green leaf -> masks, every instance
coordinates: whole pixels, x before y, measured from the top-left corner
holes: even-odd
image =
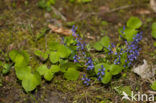
[[[48,69],[44,75],[45,80],[50,81],[52,81],[50,80],[54,77],[54,73],[50,71],[52,70]]]
[[[36,71],[41,75],[44,75],[48,70],[47,66],[45,65],[40,65],[37,69]]]
[[[61,44],[55,41],[51,41],[48,45],[49,50],[52,51],[58,50],[58,49],[60,45]]]
[[[72,36],[68,36],[64,38],[64,44],[65,42],[67,46],[70,46],[72,44],[76,44],[75,38]]]
[[[20,54],[17,54],[15,60],[15,66],[22,66],[22,65],[26,66],[27,64],[25,62],[24,56]]]
[[[50,60],[52,63],[56,63],[59,62],[60,58],[60,53],[58,52],[51,52],[50,55]]]
[[[127,22],[127,27],[137,29],[141,27],[142,23],[142,21],[137,17],[130,17],[128,21]]]
[[[110,44],[110,40],[108,36],[104,36],[100,41],[100,44],[105,47],[108,47]]]
[[[16,66],[22,66],[20,65],[25,66],[29,63],[29,54],[25,51],[20,51],[12,50],[9,54],[9,56],[14,63],[15,61]]]
[[[20,66],[16,67],[15,66],[16,75],[19,80],[23,80],[26,75],[27,77],[27,74],[31,73],[31,67],[29,66],[18,67]]]
[[[2,75],[3,73],[4,75],[8,73],[9,73],[9,72],[11,68],[12,64],[7,64],[7,63],[3,65]]]
[[[35,55],[39,57],[44,61],[48,58],[48,52],[45,52],[45,53],[39,50],[36,50],[34,53]]]
[[[124,31],[125,35],[124,33],[125,37],[125,39],[129,40],[127,41],[132,41],[135,34],[136,35],[138,31],[138,30],[131,28],[126,28]]]
[[[17,55],[18,54],[20,53],[16,50],[13,50],[9,52],[9,56],[14,63]]]
[[[61,58],[66,58],[71,54],[71,50],[65,46],[64,45],[60,45],[58,49],[58,51],[60,55]]]
[[[152,31],[156,31],[156,22],[155,22],[153,23],[152,24]]]
[[[153,38],[156,38],[156,23],[155,21],[152,25],[152,33],[151,33]]]
[[[60,71],[60,67],[57,65],[52,65],[50,69],[52,73],[55,73]]]
[[[156,31],[152,31],[152,33],[151,33],[153,38],[155,38],[156,40]]]
[[[156,81],[154,81],[151,86],[152,89],[155,90],[156,90]]]
[[[96,65],[95,66],[95,70],[94,68],[96,75],[99,71],[100,68],[101,70],[101,65],[104,65],[102,66],[106,69],[104,70],[109,70],[107,69],[111,66],[108,64],[104,63],[100,63]]]
[[[101,51],[103,48],[102,44],[100,42],[96,42],[93,46],[96,50]]]
[[[22,64],[28,65],[29,61],[30,61],[30,57],[28,53],[25,51],[24,50],[20,51],[21,54],[24,58],[24,63]]]
[[[110,65],[109,69],[112,75],[116,75],[120,73],[121,73],[122,69],[123,69],[123,67],[118,65],[113,64],[111,65]]]
[[[33,73],[27,73],[27,77],[26,75],[22,81],[22,85],[26,92],[32,91],[33,90],[40,84],[41,80],[41,78],[39,74],[37,73],[31,74]]]
[[[79,77],[79,71],[78,71],[74,68],[70,68],[64,73],[64,77],[68,80],[77,80]]]
[[[112,74],[108,71],[106,69],[105,73],[104,77],[103,77],[101,82],[104,84],[106,84],[110,82],[112,78]]]
[[[3,66],[3,64],[1,60],[0,62],[0,66]]]

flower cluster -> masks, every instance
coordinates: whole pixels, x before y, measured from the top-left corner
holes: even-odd
[[[76,31],[77,27],[76,29],[74,25],[72,28],[72,37],[73,35],[76,39],[77,44],[76,42],[77,49],[76,47],[77,51],[78,55],[77,53],[74,57],[73,56],[74,62],[80,62],[78,60],[81,58],[78,56],[83,55],[84,58],[85,56],[85,47],[87,45],[83,42],[82,44],[81,40],[82,42],[82,38],[78,35],[80,34],[76,34]]]
[[[122,48],[119,52],[120,53],[116,52],[115,51],[115,56],[119,57],[114,60],[114,64],[120,64],[121,62],[121,57],[122,55],[125,51],[124,52]]]
[[[138,45],[138,44],[142,39],[142,31],[141,33],[137,33],[135,37],[134,36],[133,41],[128,44],[129,43],[125,43],[127,44],[127,55],[128,59],[125,61],[129,61],[128,66],[130,66],[134,60],[136,60],[139,54],[140,49]]]
[[[91,58],[92,57],[87,57],[87,61],[86,66],[87,66],[87,70],[93,70],[94,66],[93,62]]]
[[[79,58],[76,54],[73,58],[74,60],[74,62],[79,62],[80,56]]]
[[[76,36],[77,45],[76,43],[77,49],[77,54],[73,57],[74,61],[75,62],[79,62],[80,57],[77,56],[81,56],[82,58],[80,59],[84,59],[85,63],[86,61],[87,70],[93,70],[94,66],[93,62],[91,57],[89,57],[86,55],[86,51],[87,51],[85,47],[86,47],[86,44],[84,42],[80,42],[82,41],[82,38],[77,34],[76,33],[76,29],[78,29],[74,27],[76,26],[73,26],[72,31],[73,33],[72,34],[75,38]]]
[[[99,69],[97,74],[98,78],[99,81],[103,79],[102,78],[105,74],[105,69],[103,65],[102,64],[100,69]]]
[[[90,79],[85,76],[87,75],[83,75],[82,80],[84,84],[88,86],[90,83]]]
[[[125,63],[123,64],[127,64],[128,67],[132,65],[131,64],[135,61],[133,60],[136,60],[139,55],[139,51],[140,49],[138,45],[138,44],[142,39],[142,31],[141,33],[137,33],[136,36],[135,35],[132,42],[129,42],[125,41],[126,45],[126,48],[122,49],[121,48],[119,52],[115,52],[115,56],[116,56],[118,57],[114,60],[114,64],[120,64],[121,62],[121,58],[124,56],[122,55],[126,53],[127,57],[127,59],[125,59]],[[126,65],[124,65],[122,66],[126,67]]]
[[[108,55],[113,54],[113,50],[111,49],[115,48],[115,45],[113,43],[110,45],[109,46],[107,49],[108,49],[108,54],[110,54]]]

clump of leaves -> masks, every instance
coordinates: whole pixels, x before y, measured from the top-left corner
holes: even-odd
[[[108,47],[110,44],[110,40],[108,36],[106,36],[102,37],[102,39],[100,41],[96,42],[95,43],[93,47],[97,50],[100,51],[104,49],[104,48],[108,48]]]
[[[42,65],[38,67],[37,70],[41,76],[44,76],[45,80],[50,81],[51,81],[51,80],[54,76],[54,74],[60,71],[60,67],[57,65],[52,65],[50,69],[48,69],[46,65]]]
[[[46,54],[40,51],[39,50],[35,51],[36,56],[44,58],[43,54],[46,55],[46,59],[47,59],[49,54],[49,59],[51,63],[52,64],[50,69],[45,65],[41,65],[41,66],[37,68],[37,70],[40,74],[40,75],[44,76],[45,80],[49,81],[53,78],[55,73],[60,72],[64,73],[64,78],[66,78],[68,80],[77,80],[79,76],[79,72],[77,68],[80,68],[78,67],[80,66],[75,63],[69,61],[72,60],[73,60],[72,55],[76,53],[74,53],[75,51],[75,41],[73,37],[72,36],[66,37],[64,39],[64,44],[60,44],[59,42],[53,41],[48,44],[48,51],[47,49]]]
[[[22,81],[22,85],[26,92],[29,92],[33,90],[39,85],[40,85],[41,79],[41,78],[38,72],[33,72],[32,74],[32,69],[29,65],[28,67],[29,61],[29,54],[25,51],[21,50],[23,51],[12,50],[9,54],[9,56],[11,59],[15,64],[15,70],[17,78]]]

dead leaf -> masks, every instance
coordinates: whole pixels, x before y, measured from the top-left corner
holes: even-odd
[[[156,13],[156,0],[150,0],[150,5],[153,11]]]
[[[143,60],[144,64],[140,65],[141,66],[135,67],[133,68],[132,71],[140,76],[141,76],[142,79],[149,79],[153,77],[154,77],[156,68],[156,66],[152,66],[148,64],[146,60]]]
[[[73,35],[72,34],[72,30],[63,28],[64,27],[57,27],[53,25],[49,24],[48,26],[51,30],[53,32],[67,36]]]

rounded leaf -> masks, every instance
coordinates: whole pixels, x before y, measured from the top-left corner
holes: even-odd
[[[93,46],[96,50],[101,51],[103,48],[102,44],[100,42],[96,42]]]
[[[44,75],[45,80],[50,81],[51,81],[51,80],[54,76],[54,72],[53,74],[49,68],[47,72],[46,70],[46,73]]]
[[[50,55],[50,60],[52,63],[56,63],[59,62],[60,58],[60,54],[57,52],[51,52]]]
[[[100,44],[105,47],[108,47],[110,44],[110,38],[107,36],[106,36],[102,37],[102,39],[100,40]]]
[[[41,75],[44,75],[48,70],[47,65],[41,65],[37,68],[37,72]]]
[[[123,68],[124,67],[117,65],[113,64],[107,69],[110,70],[111,74],[113,75],[117,75],[117,74],[121,73],[121,72]]]
[[[141,27],[142,23],[142,21],[137,17],[130,17],[130,18],[127,22],[127,27],[136,29]]]
[[[70,68],[65,72],[64,77],[68,80],[77,80],[79,76],[79,71],[78,71],[74,68]]]
[[[57,65],[52,65],[50,69],[52,73],[55,73],[60,71],[60,67]]]
[[[27,75],[27,74],[31,73],[31,67],[29,66],[25,66],[21,67],[23,66],[19,67],[20,66],[16,67],[15,68],[16,75],[19,80],[23,80]]]
[[[28,92],[34,90],[36,87],[37,86],[39,85],[41,81],[41,76],[40,78],[39,74],[35,73],[36,74],[29,73],[28,72],[26,77],[25,75],[25,77],[22,81],[22,85],[26,92]]]
[[[106,84],[110,82],[112,78],[112,74],[110,72],[106,71],[104,77],[103,77],[101,82],[104,84]]]
[[[151,86],[152,89],[155,90],[156,90],[156,81],[154,81]]]

